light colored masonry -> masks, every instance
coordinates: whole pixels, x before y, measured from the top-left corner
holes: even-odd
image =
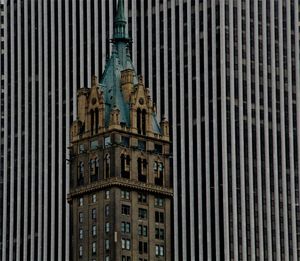
[[[77,100],[78,108],[78,119],[71,124],[71,159],[70,192],[68,198],[71,208],[71,232],[72,242],[71,255],[74,260],[134,261],[171,260],[171,205],[173,193],[169,164],[169,151],[170,147],[168,122],[164,119],[159,125],[156,118],[156,110],[150,97],[148,88],[144,86],[142,77],[137,77],[133,68],[128,49],[129,40],[126,36],[126,24],[123,1],[119,1],[118,10],[114,24],[113,50],[99,84],[96,77],[93,77],[91,88],[83,88],[78,90]]]

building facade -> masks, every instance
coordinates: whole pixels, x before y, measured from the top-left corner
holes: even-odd
[[[299,1],[277,0],[271,1],[165,0],[124,0],[125,12],[128,17],[128,34],[134,40],[130,49],[137,74],[146,75],[144,80],[156,105],[158,120],[164,115],[170,120],[170,130],[173,173],[174,205],[174,260],[228,260],[299,259],[299,176],[300,152],[299,33]],[[2,260],[24,259],[62,260],[69,258],[69,210],[65,199],[69,189],[69,165],[64,161],[69,158],[69,142],[70,123],[77,118],[76,88],[91,86],[91,75],[101,75],[112,47],[109,41],[113,34],[113,19],[117,1],[29,1],[5,0],[4,5],[4,46],[10,46],[10,52],[5,52],[1,62],[4,66],[4,120],[0,126],[4,131],[2,152],[3,158],[3,205],[0,209],[2,218]]]
[[[171,176],[169,166],[169,129],[168,122],[164,119],[159,126],[156,117],[156,112],[149,94],[149,90],[144,85],[142,77],[138,78],[133,68],[128,49],[129,40],[126,34],[126,20],[124,14],[124,1],[120,0],[118,6],[118,10],[114,23],[114,30],[112,55],[108,61],[101,79],[99,87],[96,76],[93,79],[91,88],[82,88],[78,90],[77,106],[78,118],[71,125],[71,152],[70,187],[69,201],[71,208],[71,237],[73,253],[70,253],[74,260],[87,260],[124,261],[171,260],[171,213],[172,191]]]

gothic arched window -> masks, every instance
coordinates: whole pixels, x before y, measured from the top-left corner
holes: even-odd
[[[130,177],[130,157],[129,155],[121,154],[121,177],[129,179]]]
[[[95,134],[94,133],[94,110],[91,110],[90,112],[91,126],[91,135]]]
[[[78,185],[83,185],[84,183],[84,163],[81,161],[80,160],[78,167],[78,178],[77,182],[78,180]]]
[[[105,178],[109,178],[110,176],[110,155],[108,154],[106,154],[104,160],[104,170]]]
[[[138,180],[142,182],[147,182],[147,163],[146,159],[138,158],[137,162],[138,164]]]

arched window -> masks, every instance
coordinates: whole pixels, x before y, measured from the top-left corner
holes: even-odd
[[[78,179],[77,181],[78,185],[83,185],[84,183],[84,163],[81,161],[80,160],[78,167]]]
[[[91,110],[90,113],[91,127],[91,135],[95,134],[94,133],[94,110]]]
[[[142,134],[145,135],[146,135],[146,111],[147,110],[143,109],[142,114],[142,128],[141,126],[142,130]]]
[[[129,155],[121,154],[121,177],[129,179],[130,177],[130,157]]]
[[[109,178],[110,176],[110,155],[108,154],[106,154],[104,160],[104,170],[105,178]]]
[[[147,182],[147,163],[146,159],[138,158],[138,181],[143,182]]]
[[[97,134],[98,133],[99,121],[99,111],[97,107],[95,110],[95,133]]]
[[[142,118],[141,120],[141,110],[139,107],[137,110],[137,129],[139,134],[143,133],[142,132],[141,125]]]
[[[162,186],[163,186],[163,179],[164,179],[163,175],[163,171],[164,167],[162,162],[156,161],[154,163],[154,172],[156,176],[155,179],[155,185]]]

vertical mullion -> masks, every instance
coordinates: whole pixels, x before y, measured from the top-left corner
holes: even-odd
[[[289,249],[288,244],[288,223],[287,196],[286,165],[286,144],[285,137],[286,139],[285,128],[285,121],[284,92],[285,87],[284,80],[283,57],[283,21],[282,6],[283,8],[282,0],[278,0],[278,18],[279,24],[278,28],[279,32],[279,60],[280,82],[280,111],[281,143],[282,171],[281,176],[282,174],[282,187],[283,195],[282,199],[283,203],[283,216],[284,250],[284,256],[288,256]]]
[[[20,0],[18,0],[17,3],[17,40],[18,56],[17,69],[18,73],[17,78],[17,109],[17,120],[18,124],[17,129],[18,127],[17,134],[17,173],[17,213],[16,220],[17,218],[16,239],[16,260],[20,260],[21,242],[21,203],[21,165],[22,159],[21,155],[22,151],[22,83],[21,79],[22,61],[22,54],[18,52],[20,52],[22,43],[21,42],[21,4]]]
[[[234,242],[238,242],[238,225],[237,202],[237,197],[236,190],[237,192],[236,177],[237,173],[236,168],[236,143],[235,120],[235,98],[234,91],[235,85],[234,58],[234,25],[233,16],[234,18],[233,9],[233,3],[234,2],[230,1],[229,6],[229,39],[230,61],[230,128],[231,138],[230,136],[231,142],[231,158],[232,158],[231,162],[232,184],[232,197],[233,213],[232,211],[233,219],[233,238]],[[233,259],[237,260],[239,259],[238,244],[234,244]]]
[[[270,31],[271,37],[271,58],[272,80],[272,119],[273,151],[274,177],[274,194],[275,216],[275,228],[276,252],[276,256],[274,255],[275,259],[279,261],[281,257],[280,254],[281,247],[280,246],[280,226],[279,203],[279,195],[278,184],[279,180],[278,175],[278,147],[277,126],[276,97],[276,91],[277,87],[276,82],[276,74],[275,47],[275,30],[274,7],[274,1],[270,1],[270,21],[271,33]],[[272,248],[269,248],[270,255],[273,255]]]
[[[44,239],[43,244],[43,261],[47,261],[48,257],[48,244],[49,246],[48,237],[48,186],[49,188],[48,179],[49,174],[48,165],[48,146],[49,148],[48,139],[48,119],[49,115],[48,108],[48,94],[49,90],[48,85],[49,87],[48,70],[49,70],[48,65],[49,62],[48,57],[48,52],[44,51],[44,85],[43,83],[44,89],[44,146],[43,150],[44,156],[44,190],[43,188],[44,196],[44,201],[43,205],[44,209],[43,218],[44,227],[43,238]],[[48,3],[46,2],[43,7],[43,17],[44,21],[43,26],[43,32],[44,50],[49,50],[48,41]]]
[[[212,72],[207,72],[212,74],[212,101],[212,105],[213,137],[213,162],[219,162],[218,148],[219,144],[218,143],[218,121],[217,116],[218,112],[217,105],[217,87],[218,89],[217,82],[217,60],[216,55],[217,57],[216,51],[217,53],[216,36],[216,4],[215,0],[211,0],[211,40],[212,58],[211,56],[212,62]],[[214,221],[215,242],[211,242],[213,246],[215,243],[215,249],[216,253],[212,253],[212,258],[214,254],[217,261],[220,259],[220,231],[219,219],[220,215],[219,210],[219,169],[215,164],[213,170],[213,176],[214,184],[209,184],[214,186],[214,202],[211,204],[214,204],[213,208],[214,214]],[[222,29],[220,25],[220,33]],[[208,189],[210,190],[210,186]],[[211,210],[209,213],[211,214]],[[209,99],[209,97],[206,98]]]
[[[174,196],[174,261],[178,261],[182,259],[179,255],[179,240],[178,225],[179,227],[178,220],[179,213],[178,208],[178,199],[179,201],[178,192],[178,181],[177,183],[178,175],[177,167],[173,167],[173,172],[174,180],[173,178]],[[177,166],[177,129],[176,122],[177,124],[176,106],[177,102],[176,97],[176,90],[172,89],[172,116],[173,124],[172,128],[173,136],[173,166]],[[176,40],[175,36],[176,32],[175,23],[171,23],[171,35],[172,39],[171,43],[172,59],[172,86],[176,86],[176,47],[175,40]],[[149,12],[149,8],[151,7],[151,1],[148,1],[148,29],[149,31],[148,35],[150,38],[152,31],[149,26],[152,24],[149,21],[151,12]],[[175,1],[171,1],[171,17],[172,21],[175,21]],[[150,67],[153,65],[150,62],[151,58],[149,53],[149,73],[150,73]],[[148,48],[150,53],[151,49],[150,47],[151,42],[148,38]],[[151,73],[149,75],[149,81],[151,81]],[[150,82],[149,85],[150,87]]]
[[[251,53],[250,39],[251,41],[250,34],[250,1],[246,0],[246,44],[247,76],[247,119],[248,153],[248,164],[249,168],[248,172],[249,178],[249,187],[250,209],[250,220],[251,242],[251,260],[255,260],[256,256],[255,255],[255,230],[254,207],[254,198],[253,171],[253,150],[252,141],[253,143],[252,134],[252,113],[251,90]]]
[[[187,6],[187,55],[188,61],[187,65],[188,73],[188,122],[189,131],[188,129],[189,141],[189,171],[189,208],[190,210],[189,217],[190,227],[194,226],[195,222],[194,217],[194,165],[193,148],[194,144],[193,135],[193,100],[192,87],[193,89],[192,82],[192,43],[191,20],[191,2],[187,2]],[[189,251],[191,256],[191,260],[195,260],[195,231],[191,227],[190,232],[190,247]],[[165,90],[167,87],[165,84]]]
[[[196,109],[197,135],[197,162],[198,166],[197,171],[197,176],[198,184],[197,182],[198,198],[198,220],[199,230],[196,235],[199,239],[199,245],[194,247],[199,247],[199,260],[203,260],[203,222],[202,217],[203,213],[202,206],[202,199],[203,201],[201,190],[202,192],[202,163],[201,138],[201,112],[200,105],[201,99],[200,92],[200,88],[202,88],[200,78],[200,22],[199,13],[200,9],[199,5],[200,5],[198,1],[195,1],[195,37],[196,67],[196,89],[197,105]]]
[[[164,0],[163,3],[163,26],[164,38],[163,37],[164,62],[164,106],[163,110],[166,117],[169,118],[169,94],[168,90],[169,86],[168,79],[168,5],[167,0]]]
[[[289,143],[289,154],[290,164],[289,168],[290,172],[290,188],[289,188],[291,196],[290,209],[291,207],[291,220],[289,220],[289,224],[291,221],[292,242],[292,246],[288,246],[292,248],[292,253],[286,256],[287,259],[293,256],[293,260],[298,260],[297,255],[297,248],[296,227],[296,223],[295,200],[295,172],[294,165],[295,167],[294,160],[294,144],[293,121],[293,110],[292,105],[293,107],[292,93],[293,89],[292,76],[292,62],[291,53],[292,49],[291,42],[291,17],[290,13],[291,13],[290,1],[286,1],[286,19],[287,31],[286,29],[287,35],[287,60],[288,86],[287,84],[288,92],[288,119],[289,125],[288,123]],[[298,27],[295,28],[298,29]]]
[[[207,249],[207,253],[206,260],[212,260],[211,245],[211,218],[210,214],[211,210],[210,187],[210,153],[209,130],[209,112],[208,93],[209,85],[208,72],[209,74],[208,67],[208,52],[206,51],[204,53],[204,102],[205,100],[204,108],[205,130],[205,171],[206,189],[205,187],[206,195],[206,228],[207,232],[206,235]],[[208,4],[207,0],[204,0],[203,5],[203,16],[204,22],[203,20],[204,50],[209,50],[208,49]]]
[[[257,177],[258,219],[259,251],[261,259],[264,259],[264,250],[263,208],[262,195],[262,168],[261,163],[262,159],[261,154],[261,131],[260,124],[261,126],[260,111],[260,90],[259,67],[259,49],[258,38],[259,40],[258,31],[258,1],[255,1],[254,10],[254,19],[255,23],[254,28],[255,33],[254,37],[255,61],[255,93],[256,113],[255,117],[256,121],[256,152],[257,156],[256,160],[257,164]],[[262,14],[263,40],[263,51],[262,49],[263,57],[263,83],[264,89],[263,93],[264,107],[264,136],[265,164],[264,171],[265,169],[266,187],[266,194],[267,216],[270,211],[270,202],[269,200],[270,191],[269,183],[270,185],[269,177],[270,173],[269,152],[269,131],[268,112],[269,114],[268,105],[268,82],[266,76],[268,71],[267,62],[267,52],[266,50],[267,46],[266,31],[266,11],[264,7],[264,3],[262,3],[262,10],[263,16]],[[268,227],[271,223],[271,222],[267,224]]]
[[[63,135],[63,121],[62,117],[63,111],[62,105],[63,107],[62,92],[63,87],[62,72],[63,69],[62,64],[62,33],[62,1],[58,1],[57,12],[58,10],[58,91],[58,107],[58,142],[59,146],[58,151],[58,185],[57,183],[58,189],[58,233],[57,238],[58,236],[58,260],[62,260],[62,253],[63,237],[62,233],[63,227],[62,229],[63,224],[62,219],[63,203],[62,205],[63,197],[62,189],[63,183],[63,153],[62,149],[63,139],[62,141]],[[80,64],[83,64],[83,59]],[[87,19],[91,18],[89,16]],[[86,29],[89,31],[89,28]],[[83,20],[82,21],[83,24]]]
[[[25,105],[24,103],[25,111],[24,110],[25,118],[25,129],[24,134],[25,138],[24,143],[24,221],[23,244],[23,260],[26,260],[28,256],[28,221],[29,223],[28,214],[28,193],[29,195],[28,186],[28,181],[29,175],[28,171],[29,165],[28,163],[29,159],[28,155],[29,139],[29,110],[28,105],[29,101],[28,88],[25,88],[24,92],[25,94]],[[25,77],[24,82],[24,86],[29,86],[28,75],[28,69],[29,65],[28,60],[28,49],[30,48],[28,45],[28,22],[27,24],[28,18],[28,0],[24,0],[24,51],[25,49],[24,58],[24,73]]]

